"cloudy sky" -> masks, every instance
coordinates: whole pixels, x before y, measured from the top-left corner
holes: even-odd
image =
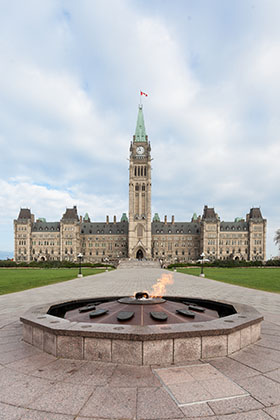
[[[267,256],[276,255],[277,249],[273,242],[275,230],[280,227],[280,204],[279,191],[280,169],[280,47],[280,0],[44,0],[0,0],[0,251],[13,251],[13,219],[17,217],[20,207],[30,207],[36,217],[44,217],[51,222],[59,220],[66,207],[77,205],[80,214],[88,213],[94,221],[103,221],[107,215],[120,217],[128,208],[128,157],[129,145],[135,130],[140,89],[149,94],[143,101],[146,130],[151,142],[153,159],[152,188],[152,207],[161,217],[175,215],[175,220],[188,222],[194,212],[201,214],[204,205],[214,206],[221,219],[230,221],[237,217],[244,217],[252,206],[261,207],[262,214],[268,221]]]

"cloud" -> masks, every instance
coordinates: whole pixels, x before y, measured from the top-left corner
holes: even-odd
[[[112,220],[114,214],[117,215],[117,219],[119,220],[123,212],[127,212],[127,202],[120,199],[118,195],[105,196],[90,194],[84,194],[80,192],[78,186],[73,186],[71,191],[55,189],[40,185],[32,184],[31,180],[25,179],[15,179],[11,181],[0,181],[0,202],[5,204],[0,209],[0,229],[7,229],[9,236],[8,240],[2,237],[0,240],[0,249],[13,249],[13,220],[17,218],[20,208],[30,208],[35,217],[44,217],[49,221],[59,221],[65,211],[66,207],[70,208],[77,204],[79,214],[83,215],[88,212],[92,221],[105,221],[105,215],[109,215]]]
[[[116,213],[127,210],[128,181],[126,157],[135,126],[139,88],[149,93],[144,105],[146,128],[152,143],[153,165],[153,209],[160,213],[170,212],[183,220],[193,212],[201,212],[204,204],[214,205],[223,219],[246,214],[251,205],[261,205],[264,217],[268,216],[271,229],[279,224],[279,200],[276,195],[280,175],[279,162],[279,107],[280,33],[277,20],[279,5],[273,0],[267,6],[257,0],[253,7],[240,1],[230,5],[219,1],[208,7],[201,1],[189,4],[183,2],[161,3],[118,0],[110,1],[50,1],[43,5],[30,0],[15,8],[12,3],[5,5],[0,18],[1,54],[0,79],[0,144],[3,151],[0,157],[0,175],[5,183],[5,199],[14,218],[21,205],[34,208],[42,216],[59,218],[67,205],[76,204],[87,212],[90,208],[102,220],[106,213]],[[268,242],[269,248],[275,253],[270,230]]]

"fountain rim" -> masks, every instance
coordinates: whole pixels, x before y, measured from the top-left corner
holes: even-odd
[[[64,303],[92,301],[94,299],[99,301],[103,300],[123,298],[125,296],[114,296],[98,297],[64,300],[38,305],[32,307],[20,317],[20,321],[24,324],[56,336],[64,336],[112,339],[135,341],[147,341],[167,339],[210,336],[228,335],[241,330],[255,324],[259,323],[263,320],[263,316],[254,308],[248,305],[221,300],[209,300],[196,297],[176,296],[164,296],[164,298],[172,298],[193,299],[199,301],[203,300],[210,302],[231,305],[235,308],[237,313],[205,322],[192,323],[170,324],[165,325],[161,324],[145,326],[133,325],[89,323],[72,321],[52,315],[47,314],[50,307]]]

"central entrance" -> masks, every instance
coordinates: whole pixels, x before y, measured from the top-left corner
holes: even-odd
[[[140,249],[139,249],[136,254],[136,258],[139,260],[142,260],[144,256],[143,253],[144,252]]]

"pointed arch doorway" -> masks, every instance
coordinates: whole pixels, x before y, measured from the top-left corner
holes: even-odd
[[[142,260],[144,256],[142,249],[138,249],[137,254],[136,252],[136,257],[138,260]]]

